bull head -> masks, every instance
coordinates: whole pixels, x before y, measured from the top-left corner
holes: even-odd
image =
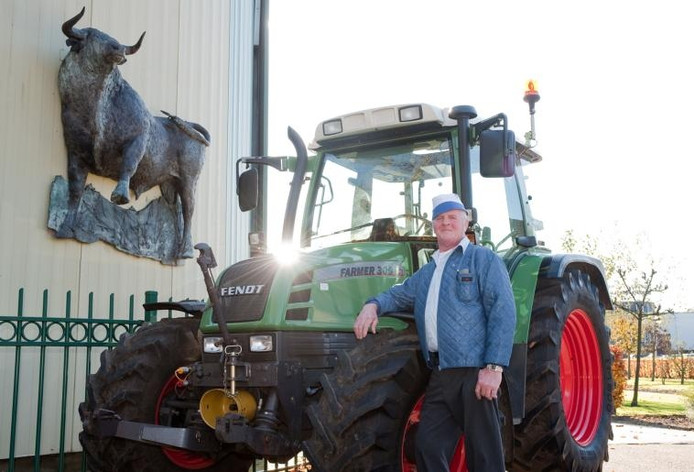
[[[67,38],[66,44],[71,47],[72,52],[79,52],[82,48],[87,35],[83,30],[77,29],[74,28],[75,24],[81,19],[85,12],[85,7],[83,7],[81,11],[74,17],[66,21],[62,26],[62,30]],[[130,55],[135,53],[139,50],[146,32],[143,32],[137,43],[131,46],[125,46],[125,55]]]

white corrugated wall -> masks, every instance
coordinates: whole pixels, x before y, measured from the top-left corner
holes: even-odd
[[[63,142],[57,81],[59,64],[68,51],[60,25],[86,7],[86,13],[76,27],[98,27],[126,45],[135,43],[143,31],[148,31],[141,49],[120,67],[123,75],[143,98],[153,115],[162,109],[206,127],[213,139],[198,183],[192,242],[206,241],[212,247],[221,266],[247,257],[248,215],[238,212],[234,187],[234,161],[251,153],[252,61],[255,0],[48,0],[0,0],[0,153],[0,316],[16,315],[18,289],[25,289],[24,316],[41,316],[42,290],[49,290],[48,316],[63,316],[65,309],[65,292],[72,292],[72,317],[86,317],[89,294],[93,292],[97,316],[107,316],[109,294],[115,294],[115,317],[127,317],[129,293],[135,295],[136,312],[140,313],[145,290],[157,290],[161,299],[208,298],[195,259],[182,260],[178,266],[165,266],[156,261],[128,255],[102,242],[90,244],[55,239],[47,227],[50,184],[56,175],[66,176],[66,150]],[[33,455],[37,386],[36,360],[39,348],[23,348],[16,456]],[[11,403],[13,387],[14,348],[0,347],[0,459],[8,457]],[[59,411],[62,349],[47,349],[47,375],[43,406],[46,412]],[[45,413],[42,430],[42,454],[57,452],[57,414]],[[71,374],[69,403],[75,407],[83,398],[84,378],[78,375],[85,360],[74,355],[70,359],[78,374]],[[68,450],[80,449],[76,437],[81,427],[74,409],[68,435]],[[88,182],[108,197],[116,182],[90,175]],[[155,189],[140,197],[134,206],[139,209],[159,194]],[[8,325],[0,326],[0,334],[7,338]],[[98,367],[98,354],[93,354],[93,368]]]
[[[232,159],[225,175],[228,181],[235,182],[235,162],[239,157],[251,157],[252,118],[253,96],[248,91],[253,89],[253,49],[239,45],[255,44],[256,22],[260,14],[257,8],[258,1],[232,2],[231,11],[231,33],[229,39],[230,60],[229,81],[229,110],[228,135],[236,137],[228,142],[228,152]],[[225,197],[227,202],[234,202],[228,208],[226,219],[226,240],[229,251],[227,255],[227,264],[248,257],[248,245],[247,236],[250,225],[248,214],[239,212],[238,201],[234,185],[228,185]],[[249,23],[248,18],[254,18]]]

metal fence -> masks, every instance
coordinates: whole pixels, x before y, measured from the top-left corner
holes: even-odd
[[[16,315],[0,315],[0,365],[3,380],[12,379],[10,397],[3,382],[1,410],[4,416],[0,424],[1,431],[0,470],[10,472],[29,470],[42,472],[42,458],[50,461],[52,470],[59,472],[80,470],[86,472],[86,461],[76,438],[79,427],[77,405],[85,399],[85,380],[98,366],[96,360],[101,351],[114,347],[122,334],[135,332],[143,323],[157,322],[157,312],[137,310],[140,317],[136,318],[135,295],[127,297],[128,314],[116,316],[114,294],[109,295],[108,314],[100,317],[95,314],[94,293],[88,295],[86,316],[73,313],[72,292],[65,293],[64,312],[59,316],[49,316],[49,291],[43,290],[40,316],[25,313],[25,294],[23,288],[18,290]],[[285,464],[274,464],[259,460],[251,467],[252,472],[271,471],[295,471],[306,470],[306,462],[300,455]],[[144,297],[145,304],[157,301],[157,292],[147,290]],[[57,396],[50,395],[49,417],[46,410],[47,392],[60,391]],[[10,419],[5,416],[11,401]],[[75,454],[81,454],[81,461],[75,461]],[[22,447],[17,451],[21,435]]]

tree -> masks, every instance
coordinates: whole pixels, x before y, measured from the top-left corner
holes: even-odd
[[[694,363],[691,358],[684,356],[684,343],[680,342],[673,351],[671,356],[673,369],[675,373],[680,379],[681,385],[684,385],[684,381],[688,374]]]
[[[634,316],[637,322],[636,361],[633,397],[631,403],[632,407],[638,406],[638,395],[642,341],[643,324],[646,317],[651,316],[659,316],[663,314],[661,305],[655,306],[650,300],[656,294],[661,294],[667,290],[667,285],[656,282],[657,271],[652,267],[647,271],[638,271],[634,265],[627,264],[616,268],[616,273],[622,283],[619,292],[618,304],[620,308]]]
[[[627,371],[626,375],[629,380],[631,377],[631,357],[636,352],[637,324],[633,316],[619,309],[617,309],[613,316],[610,316],[608,320],[611,330],[611,340],[626,356]]]
[[[643,238],[638,235],[627,244],[623,241],[615,240],[610,248],[601,247],[602,241],[591,234],[576,238],[572,230],[566,232],[562,240],[562,248],[568,252],[582,252],[602,260],[613,306],[617,309],[627,313],[636,321],[636,339],[634,345],[636,352],[634,395],[630,406],[638,406],[638,391],[643,325],[644,319],[649,316],[658,316],[664,313],[661,304],[655,303],[668,287],[657,278],[658,271]]]
[[[652,360],[651,381],[655,381],[656,369],[656,359],[658,354],[665,354],[669,353],[671,348],[670,333],[662,326],[660,317],[652,316],[654,317],[650,317],[650,321],[646,326],[646,330],[644,334],[643,345],[651,349],[652,355]]]
[[[601,248],[597,238],[589,234],[577,239],[574,234],[574,230],[567,230],[561,240],[562,249],[568,253],[582,253],[597,258],[602,262],[605,273],[605,277],[608,282],[613,279],[620,253],[617,251]]]

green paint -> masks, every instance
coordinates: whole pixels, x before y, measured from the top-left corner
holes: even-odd
[[[262,331],[285,330],[320,331],[352,331],[354,321],[364,302],[369,298],[405,280],[413,271],[411,244],[362,242],[341,245],[304,254],[296,264],[279,268],[271,284],[269,297],[262,318],[257,321],[228,323],[229,331]],[[220,330],[211,319],[211,310],[209,306],[203,315],[200,330],[205,333],[216,333]],[[285,320],[285,312],[293,308],[308,308],[307,320]],[[400,320],[384,317],[379,321],[379,328],[403,329],[408,325]],[[311,295],[307,302],[289,303],[291,293],[310,289]],[[310,270],[314,273],[311,282],[292,286],[295,276]]]
[[[514,343],[523,343],[527,342],[535,292],[536,288],[540,265],[543,259],[542,256],[524,253],[521,260],[511,275],[511,279],[514,296],[516,304],[516,328],[514,336]]]

